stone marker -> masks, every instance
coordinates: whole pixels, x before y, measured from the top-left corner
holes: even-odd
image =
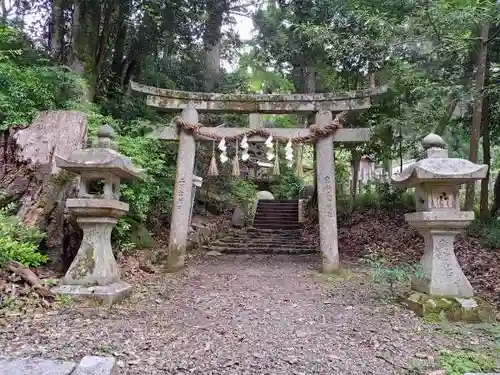
[[[0,357],[0,375],[71,375],[76,366],[76,363],[70,362],[49,360],[32,358],[24,358],[20,359],[4,358]]]
[[[79,193],[77,199],[68,199],[66,203],[67,208],[76,215],[78,224],[83,230],[83,240],[76,256],[63,279],[63,285],[53,288],[54,293],[76,296],[95,297],[109,304],[131,293],[131,287],[127,283],[120,281],[120,274],[111,247],[111,232],[118,219],[127,213],[129,208],[128,204],[120,201],[120,180],[124,179],[133,180],[142,176],[142,172],[134,167],[129,159],[114,150],[114,130],[105,124],[98,133],[98,138],[90,148],[73,152],[66,160],[56,156],[57,166],[61,168],[81,175]],[[99,191],[99,183],[102,184],[102,191]]]
[[[424,254],[422,258],[422,276],[412,279],[412,289],[417,292],[408,298],[407,302],[414,310],[418,309],[421,315],[429,311],[439,314],[442,309],[451,311],[464,310],[469,315],[479,307],[476,301],[472,300],[473,294],[472,286],[464,274],[455,256],[453,243],[456,235],[470,224],[474,218],[474,213],[470,211],[460,211],[459,186],[469,181],[485,178],[488,169],[488,165],[477,165],[467,160],[449,157],[443,139],[433,133],[423,139],[422,144],[427,153],[427,157],[411,165],[400,174],[393,178],[393,183],[397,186],[406,188],[415,186],[416,206],[417,212],[406,214],[405,218],[408,223],[416,228],[424,238],[425,244]]]

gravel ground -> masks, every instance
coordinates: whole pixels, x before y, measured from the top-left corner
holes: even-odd
[[[38,314],[0,318],[0,353],[13,356],[37,357],[78,360],[85,355],[114,355],[118,358],[119,374],[221,374],[410,374],[410,364],[416,360],[427,363],[431,369],[440,350],[480,344],[481,338],[466,339],[444,333],[438,326],[425,324],[405,309],[382,298],[386,291],[383,287],[372,284],[369,276],[356,268],[342,276],[328,279],[318,273],[319,261],[312,256],[244,256],[225,255],[216,257],[207,256],[192,260],[183,273],[169,276],[154,274],[135,282],[133,299],[109,309],[78,305]]]

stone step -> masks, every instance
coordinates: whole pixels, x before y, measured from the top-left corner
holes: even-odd
[[[298,217],[298,212],[287,212],[285,213],[281,212],[274,211],[270,212],[257,212],[254,218],[258,218],[260,217],[267,218],[269,217],[281,219],[286,219],[290,218],[297,219]]]
[[[267,229],[283,229],[296,230],[301,228],[301,226],[297,224],[280,224],[274,223],[276,224],[254,224],[255,229],[256,228]]]
[[[298,207],[294,206],[257,206],[257,212],[272,212],[270,211],[279,212],[285,212],[289,213],[294,212],[298,212]]]
[[[289,244],[287,243],[300,245],[301,244],[309,244],[308,242],[298,238],[289,239],[285,238],[243,238],[239,237],[235,238],[226,237],[226,238],[216,240],[221,242],[219,243],[232,243],[230,244],[245,243],[259,244],[268,245],[274,245]]]
[[[279,238],[258,238],[254,239],[252,238],[230,237],[220,238],[211,243],[213,244],[230,245],[240,245],[245,246],[249,244],[253,246],[254,245],[269,246],[291,246],[289,245],[298,246],[311,246],[311,243],[302,239],[298,238],[291,239]]]
[[[298,245],[278,246],[263,246],[248,244],[244,246],[238,245],[236,244],[233,246],[226,244],[222,245],[218,244],[214,244],[207,246],[212,250],[221,251],[221,249],[251,249],[253,252],[255,249],[259,249],[264,252],[269,251],[269,252],[276,251],[284,251],[289,249],[293,249],[307,251],[314,251],[317,249],[313,246],[307,245],[296,246]]]
[[[265,199],[261,199],[257,202],[264,204],[283,204],[281,205],[290,204],[298,204],[298,200],[279,200]]]
[[[295,233],[301,234],[300,233],[299,229],[273,229],[259,228],[251,227],[246,229],[246,233],[251,233],[252,235],[256,232],[269,234],[270,233],[288,235]]]
[[[244,241],[251,239],[262,240],[268,240],[273,241],[277,240],[279,241],[288,240],[293,241],[298,240],[302,240],[302,236],[298,233],[292,233],[288,234],[284,233],[263,233],[253,232],[247,233],[243,232],[238,234],[230,235],[222,237],[221,239],[226,238],[234,238],[239,240]]]
[[[221,253],[244,254],[312,254],[317,252],[317,250],[312,248],[302,249],[297,249],[292,247],[286,248],[262,248],[254,247],[249,248],[237,247],[230,248],[222,247],[215,247],[212,246],[205,248],[205,250],[212,251],[217,251]]]
[[[270,214],[289,215],[298,214],[298,209],[294,208],[282,208],[276,207],[278,208],[272,207],[268,207],[264,208],[257,208],[256,213],[256,215],[261,214]]]
[[[298,209],[298,204],[297,202],[291,203],[275,203],[271,202],[267,203],[262,201],[259,201],[257,205],[257,207],[266,208],[270,207],[287,208],[291,209],[295,208]]]
[[[227,241],[218,240],[210,244],[212,246],[219,246],[232,247],[230,246],[239,247],[262,247],[266,248],[275,247],[288,247],[292,246],[301,247],[311,247],[311,244],[304,242],[292,242],[294,241],[288,242],[266,242],[258,241],[242,243],[237,240],[228,239]]]
[[[258,226],[258,224],[279,224],[277,225],[286,224],[294,224],[296,225],[300,223],[297,219],[293,220],[294,219],[283,220],[272,218],[259,218],[253,220],[253,224],[254,226]]]

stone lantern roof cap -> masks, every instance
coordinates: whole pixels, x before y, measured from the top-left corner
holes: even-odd
[[[56,156],[56,166],[74,173],[91,172],[103,172],[112,174],[124,180],[142,179],[145,173],[140,169],[134,166],[130,159],[113,149],[114,145],[112,141],[116,135],[112,127],[108,125],[103,125],[97,133],[97,140],[93,142],[92,147],[80,150],[76,150],[65,159]]]
[[[481,165],[473,163],[469,160],[457,158],[449,158],[445,142],[440,136],[431,133],[422,140],[422,145],[427,153],[427,157],[412,164],[397,175],[393,176],[393,182],[396,186],[403,187],[413,187],[423,183],[444,183],[458,185],[471,181],[485,178],[488,170],[488,165]]]

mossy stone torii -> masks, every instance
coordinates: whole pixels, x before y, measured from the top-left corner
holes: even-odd
[[[367,109],[371,106],[371,98],[387,91],[387,86],[367,90],[348,92],[337,94],[328,93],[324,94],[234,94],[200,93],[162,89],[131,82],[131,89],[147,95],[147,105],[166,111],[175,112],[182,111],[181,117],[187,124],[198,124],[199,112],[248,113],[254,118],[260,118],[257,114],[267,113],[276,114],[308,114],[315,113],[315,124],[325,126],[331,124],[334,112],[338,112]],[[323,255],[323,272],[335,272],[340,267],[338,245],[335,188],[334,153],[333,142],[365,142],[370,140],[370,129],[339,129],[333,133],[316,140],[316,148],[319,222],[320,228],[320,245]],[[169,243],[169,268],[174,269],[182,268],[184,264],[192,200],[193,176],[196,148],[195,143],[196,139],[208,139],[194,134],[189,134],[170,125],[152,134],[159,139],[179,141],[179,147]],[[202,127],[199,133],[230,137],[237,135],[248,129],[236,128],[218,128]],[[309,129],[265,129],[277,136],[285,138],[304,137],[311,134]],[[262,137],[254,137],[251,141],[263,141]]]

